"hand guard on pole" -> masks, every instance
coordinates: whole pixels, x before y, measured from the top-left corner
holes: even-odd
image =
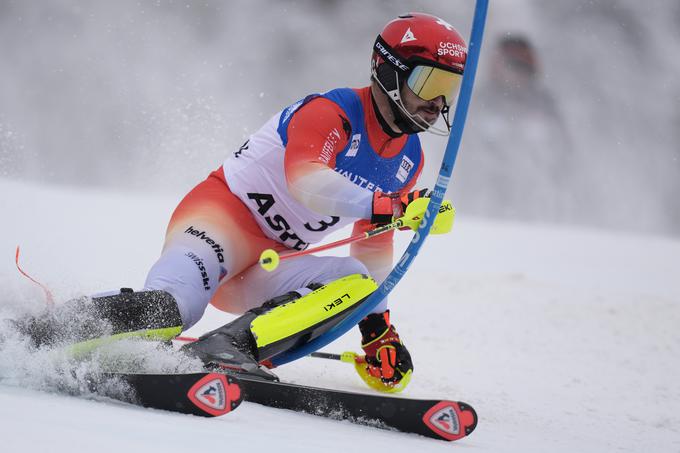
[[[357,363],[356,367],[360,375],[371,387],[384,391],[401,391],[408,383],[413,370],[413,365],[410,354],[402,342],[394,327],[390,322],[389,311],[379,314],[370,314],[359,323],[359,328],[362,334],[362,348],[365,353],[365,364]]]
[[[431,193],[428,189],[419,189],[406,194],[394,193],[383,193],[378,191],[373,194],[373,205],[372,210],[371,223],[379,226],[389,224],[395,219],[401,218],[404,214],[409,204],[420,198],[429,197]]]

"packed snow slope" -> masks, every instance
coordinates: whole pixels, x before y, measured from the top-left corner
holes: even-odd
[[[0,351],[0,450],[5,451],[39,452],[224,451],[278,452],[393,451],[560,452],[680,452],[680,268],[680,240],[606,232],[478,221],[460,212],[452,234],[429,238],[414,265],[390,298],[394,322],[415,360],[415,374],[405,396],[454,398],[474,405],[481,418],[474,434],[454,444],[333,421],[244,403],[236,412],[214,420],[192,417],[55,393],[48,384],[54,361],[11,344]],[[14,269],[15,245],[22,245],[22,263],[26,271],[50,287],[60,303],[74,296],[124,286],[141,287],[146,271],[159,254],[166,222],[177,199],[139,194],[60,189],[0,180],[0,203],[3,218],[0,239],[0,315],[4,317],[43,306],[43,293]],[[277,370],[282,379],[305,384],[368,392],[345,364],[307,358]],[[144,345],[130,344],[130,350],[145,357],[152,367],[163,369],[172,357],[153,356]],[[198,334],[231,318],[211,309],[204,320],[188,333]],[[355,330],[325,349],[329,351],[359,350],[358,334]],[[399,233],[398,246],[403,249],[411,234]]]

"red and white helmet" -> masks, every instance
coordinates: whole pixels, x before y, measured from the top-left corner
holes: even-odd
[[[409,13],[389,22],[378,36],[374,44],[371,65],[372,77],[393,102],[392,106],[398,126],[406,133],[415,133],[427,130],[440,135],[448,135],[450,128],[448,112],[458,92],[467,57],[467,44],[453,26],[438,17],[422,13]],[[401,99],[400,91],[405,83],[416,95],[426,100],[434,99],[440,96],[444,96],[445,106],[442,112],[447,125],[447,130],[439,129],[428,125],[422,118],[418,122],[414,116],[407,112]]]

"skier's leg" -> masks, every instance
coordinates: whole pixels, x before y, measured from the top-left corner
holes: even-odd
[[[115,336],[119,338],[143,337],[165,340],[178,335],[181,331],[181,318],[175,301],[168,293],[161,291],[134,292],[127,287],[118,291],[90,298],[72,300],[58,307],[35,316],[28,316],[12,322],[16,330],[29,338],[36,347],[54,344],[69,344],[91,340],[98,338]],[[79,349],[84,352],[88,348],[84,345]]]
[[[145,284],[145,289],[162,290],[172,295],[178,306],[185,330],[195,324],[202,316],[209,302],[221,282],[227,281],[258,260],[260,252],[268,247],[281,250],[282,246],[265,237],[248,210],[236,196],[232,194],[218,170],[186,196],[174,212],[169,225],[162,255],[149,272]]]
[[[177,207],[170,222],[162,255],[150,271],[143,292],[116,291],[68,302],[37,316],[26,317],[14,323],[20,331],[28,335],[38,345],[60,342],[71,343],[111,335],[144,336],[154,331],[161,338],[171,338],[200,319],[219,282],[227,280],[256,262],[262,249],[283,247],[264,236],[247,209],[230,191],[219,170],[192,190]]]
[[[253,266],[239,276],[221,286],[217,294],[221,299],[211,302],[220,308],[238,312],[248,309],[243,315],[230,323],[204,335],[196,342],[186,346],[185,350],[199,357],[206,362],[252,372],[260,362],[314,339],[338,323],[347,316],[371,293],[376,289],[376,283],[366,275],[366,269],[360,262],[352,258],[306,256],[286,263],[271,274]],[[267,298],[266,302],[262,304],[251,302]]]
[[[302,295],[310,291],[307,286],[313,284],[324,284],[345,276],[353,274],[368,274],[366,267],[359,261],[351,257],[321,257],[310,255],[306,255],[289,260],[282,260],[279,265],[273,272],[269,272],[256,265],[250,266],[234,278],[224,282],[220,285],[210,303],[220,310],[235,314],[242,314],[251,309],[258,307],[268,300],[291,291],[296,291]]]

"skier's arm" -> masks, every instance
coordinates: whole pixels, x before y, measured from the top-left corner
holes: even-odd
[[[394,231],[391,231],[363,241],[353,242],[350,247],[350,255],[362,262],[367,268],[372,277],[378,282],[381,283],[391,271],[393,263],[393,243]],[[355,222],[352,236],[358,235],[376,226],[365,220]],[[422,164],[423,160],[421,157],[421,163],[407,185],[402,189],[401,193],[407,193],[413,189],[422,170]],[[387,299],[385,299],[372,311],[376,313],[382,312],[387,309]]]
[[[365,240],[352,243],[350,247],[350,255],[363,263],[367,268],[372,277],[379,283],[383,281],[392,268],[393,260],[393,241],[394,231],[391,231]],[[368,220],[360,220],[354,224],[352,236],[360,234],[374,227]],[[386,308],[386,302],[384,306],[378,306],[375,311],[384,311]]]
[[[336,155],[346,147],[351,131],[343,110],[336,103],[324,98],[316,98],[301,108],[292,117],[288,127],[288,142],[286,146],[284,158],[284,169],[289,191],[296,200],[311,210],[324,215],[365,219],[375,219],[377,214],[391,221],[391,200],[381,200],[381,194],[359,187],[334,170]],[[404,194],[412,189],[422,168],[423,159],[421,157],[419,166],[410,181],[400,192]]]
[[[354,184],[334,170],[336,155],[344,149],[349,140],[349,126],[344,111],[335,103],[324,98],[318,98],[311,101],[294,114],[288,128],[288,141],[285,152],[284,165],[288,188],[295,199],[308,208],[321,214],[343,217],[370,218],[372,210],[372,192]]]

